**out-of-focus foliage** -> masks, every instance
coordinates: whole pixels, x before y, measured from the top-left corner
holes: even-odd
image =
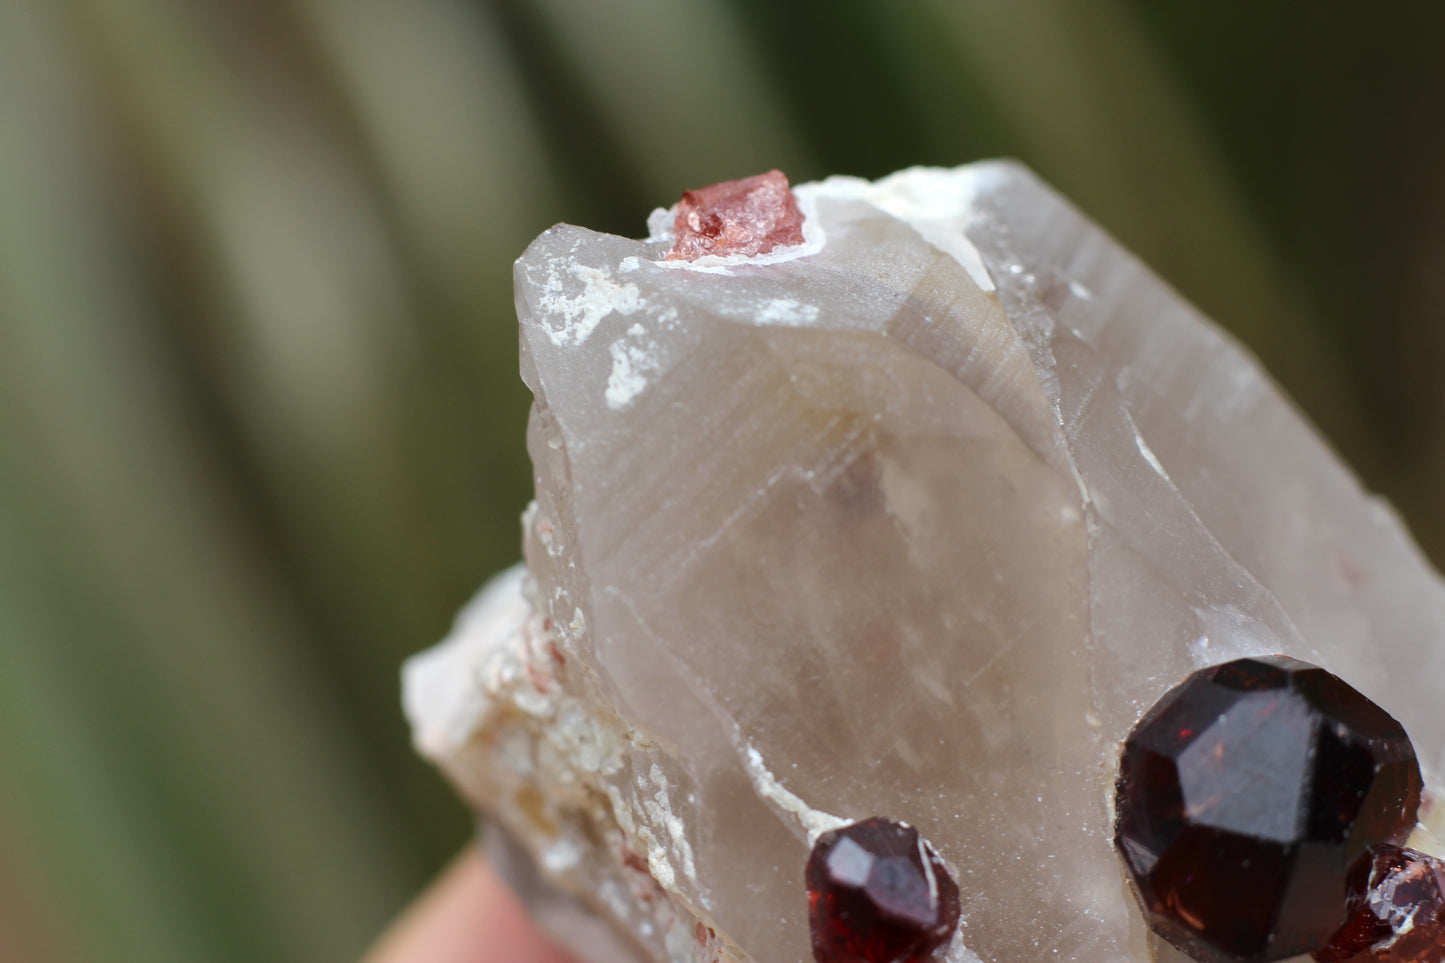
[[[0,957],[57,963],[347,960],[470,831],[440,779],[411,756],[396,697],[399,660],[443,634],[452,613],[488,573],[514,560],[529,477],[522,440],[527,398],[516,376],[509,265],[531,237],[558,218],[635,236],[646,212],[692,186],[781,166],[796,180],[1010,154],[1027,160],[1256,350],[1375,485],[1401,504],[1431,549],[1444,545],[1441,363],[1445,363],[1445,6],[1430,1],[1366,11],[1357,2],[1213,4],[1168,0],[0,0]]]

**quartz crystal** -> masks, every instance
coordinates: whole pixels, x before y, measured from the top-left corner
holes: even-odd
[[[404,693],[416,740],[505,840],[519,888],[559,939],[586,961],[801,963],[812,954],[804,867],[821,833],[876,814],[915,826],[954,873],[961,920],[940,961],[1140,963],[1175,952],[1152,937],[1113,848],[1113,790],[1123,741],[1148,708],[1195,669],[1245,656],[1283,653],[1323,667],[1381,706],[1410,732],[1429,789],[1445,756],[1445,591],[1391,511],[1369,496],[1244,351],[1058,195],[1017,164],[989,162],[952,170],[912,169],[873,183],[846,177],[796,187],[804,242],[759,254],[669,261],[676,211],[655,212],[643,241],[562,225],[541,234],[515,266],[523,377],[536,395],[528,433],[537,497],[523,518],[526,566],[497,577],[461,616],[449,640],[406,666]]]
[[[1116,842],[1155,931],[1195,959],[1212,963],[1264,963],[1322,949],[1345,921],[1349,870],[1370,846],[1404,842],[1415,826],[1422,781],[1409,738],[1394,719],[1339,679],[1307,663],[1283,657],[1244,658],[1195,672],[1153,707],[1125,741],[1117,792]]]

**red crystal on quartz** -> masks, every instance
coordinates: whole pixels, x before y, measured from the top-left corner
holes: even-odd
[[[766,173],[738,180],[723,182],[685,192],[679,203],[675,220],[675,241],[666,258],[670,260],[695,260],[706,255],[737,255],[752,256],[772,251],[775,247],[801,244],[804,239],[802,231],[803,216],[785,175],[776,169]]]
[[[1132,878],[1147,920],[1156,933],[1201,963],[1263,963],[1323,949],[1345,921],[1351,869],[1373,846],[1402,843],[1415,824],[1422,786],[1414,751],[1402,727],[1383,710],[1335,676],[1307,663],[1280,656],[1236,661],[1198,671],[1159,700],[1126,739],[1116,794],[1116,845]]]
[[[875,817],[822,834],[814,845],[806,870],[813,949],[817,963],[918,963],[949,940],[958,920],[960,909],[958,889],[937,855],[910,825]]]
[[[1313,954],[1319,963],[1445,963],[1445,863],[1417,850],[1386,845],[1358,861],[1350,876],[1351,895],[1345,922],[1328,947]]]

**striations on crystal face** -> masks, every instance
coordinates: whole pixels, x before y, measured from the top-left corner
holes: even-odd
[[[1402,727],[1389,715],[1345,683],[1316,666],[1283,656],[1242,659],[1197,671],[1158,701],[1125,741],[1116,793],[1116,842],[1154,931],[1194,958],[1207,963],[1264,963],[1322,949],[1344,921],[1350,868],[1371,846],[1402,842],[1416,824],[1422,782],[1414,751]]]
[[[1435,857],[1409,848],[1384,845],[1357,861],[1350,874],[1350,895],[1346,922],[1326,948],[1312,954],[1319,963],[1442,963],[1445,959],[1445,863]]]
[[[913,169],[873,182],[843,177],[794,187],[804,239],[759,255],[668,260],[678,208],[653,217],[644,241],[559,224],[536,239],[515,266],[523,377],[535,396],[528,434],[537,494],[523,521],[526,566],[498,578],[461,617],[447,642],[408,663],[403,691],[417,744],[537,869],[525,897],[585,963],[615,963],[577,921],[584,907],[642,963],[796,963],[811,957],[808,895],[799,880],[818,834],[872,814],[905,814],[954,874],[966,923],[937,955],[941,963],[1148,963],[1158,945],[1125,882],[1110,802],[1123,742],[1144,711],[1195,668],[1275,652],[1327,666],[1405,725],[1428,782],[1445,770],[1445,589],[1390,511],[1370,497],[1248,355],[1104,232],[1022,166],[991,161],[951,170]]]
[[[949,939],[958,921],[960,909],[958,887],[933,849],[909,825],[875,817],[821,834],[813,848],[805,869],[814,957],[817,963],[919,963]]]
[[[685,192],[679,204],[674,224],[675,241],[667,259],[692,261],[707,255],[726,256],[753,256],[770,252],[776,247],[803,243],[802,215],[785,175],[775,169],[763,174]]]

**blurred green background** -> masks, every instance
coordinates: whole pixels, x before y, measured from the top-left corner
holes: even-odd
[[[509,266],[531,237],[558,219],[637,236],[647,212],[689,187],[781,166],[795,181],[1013,154],[1031,164],[1259,353],[1369,482],[1399,505],[1436,558],[1445,547],[1442,361],[1445,357],[1445,5],[1126,0],[0,0],[0,959],[50,963],[350,960],[468,836],[471,825],[438,776],[412,756],[398,705],[398,663],[444,634],[452,614],[489,573],[515,560],[530,474],[522,444],[527,397],[517,377]]]

